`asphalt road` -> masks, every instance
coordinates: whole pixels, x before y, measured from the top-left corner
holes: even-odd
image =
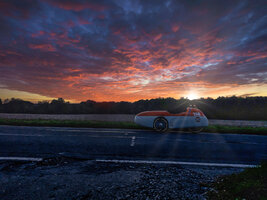
[[[101,159],[112,160],[116,159],[123,160],[147,160],[176,161],[189,162],[247,164],[259,164],[261,160],[267,160],[267,136],[252,135],[230,134],[200,133],[199,134],[172,132],[163,134],[152,131],[142,130],[111,129],[77,128],[33,127],[6,126],[0,126],[0,157],[39,157],[44,158],[58,156],[63,156],[90,159]]]

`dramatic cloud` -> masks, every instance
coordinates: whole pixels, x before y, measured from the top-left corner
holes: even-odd
[[[142,98],[169,97],[179,98],[193,92],[200,96],[245,95],[267,95],[267,26],[266,1],[213,1],[178,1],[170,0],[166,1],[110,0],[87,1],[75,0],[24,0],[2,0],[0,5],[0,86],[7,91],[20,91],[53,98],[60,97],[74,101],[78,101],[90,99],[100,101],[118,101],[123,100],[134,101]],[[0,94],[0,98],[5,98],[5,94]]]

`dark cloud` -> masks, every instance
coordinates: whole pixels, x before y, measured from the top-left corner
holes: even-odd
[[[266,1],[216,1],[212,0],[200,1],[176,1],[172,0],[166,1],[109,0],[93,1],[72,0],[62,1],[28,0],[24,1],[14,0],[2,0],[0,4],[0,85],[4,85],[8,89],[30,92],[53,97],[60,96],[68,99],[83,100],[90,98],[98,100],[118,100],[122,99],[132,100],[145,97],[149,98],[176,94],[176,90],[186,92],[187,88],[201,88],[208,91],[224,86],[238,86],[251,85],[266,86],[267,28]]]
[[[239,97],[247,97],[255,95],[257,95],[257,93],[247,93],[245,94],[239,95]]]
[[[98,0],[98,1],[79,0],[73,1],[75,0],[49,0],[48,2],[55,6],[56,6],[62,9],[76,11],[90,10],[97,11],[102,11],[106,10],[109,6],[108,6],[107,2],[102,1]]]

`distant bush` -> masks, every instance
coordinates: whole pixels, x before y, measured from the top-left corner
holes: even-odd
[[[90,100],[85,101],[77,104],[66,102],[61,98],[50,101],[52,102],[45,101],[39,102],[36,104],[19,99],[4,100],[4,104],[0,99],[0,112],[5,113],[25,113],[48,114],[136,114],[143,111],[150,110],[167,110],[171,112],[183,112],[189,104],[194,104],[203,111],[208,118],[213,119],[259,120],[267,120],[267,97],[245,97],[247,98],[233,96],[231,97],[218,97],[217,99],[207,98],[203,98],[195,100],[190,100],[186,98],[175,99],[173,98],[159,98],[147,100],[140,100],[132,103],[130,102],[97,102]]]

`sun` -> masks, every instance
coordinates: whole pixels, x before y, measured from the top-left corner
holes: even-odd
[[[190,100],[193,100],[198,98],[198,95],[195,93],[192,93],[188,94],[187,98]]]

